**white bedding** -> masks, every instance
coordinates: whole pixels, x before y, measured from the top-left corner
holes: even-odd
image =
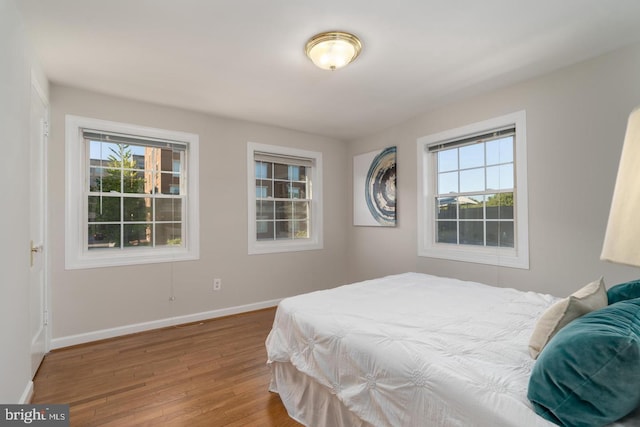
[[[356,417],[374,426],[512,426],[554,426],[534,413],[526,397],[529,375],[534,362],[529,355],[527,345],[537,317],[558,298],[552,296],[415,273],[406,273],[284,299],[279,305],[273,328],[266,341],[269,364],[290,364],[332,394]],[[287,405],[285,399],[296,400],[285,396],[283,402],[293,417],[304,423],[303,414],[296,414],[295,404]]]
[[[304,425],[315,427],[418,427],[551,427],[555,425],[536,415],[526,397],[529,377],[534,362],[528,352],[529,339],[538,317],[559,298],[549,295],[515,290],[415,273],[406,273],[284,299],[279,305],[272,330],[267,339],[268,363],[272,370],[271,391],[278,392],[289,414]],[[640,408],[633,413],[609,427],[640,427]]]

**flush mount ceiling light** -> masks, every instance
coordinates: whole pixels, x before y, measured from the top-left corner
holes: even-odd
[[[357,58],[361,50],[362,45],[359,39],[354,35],[346,32],[333,31],[331,32],[325,32],[315,35],[307,42],[305,50],[306,54],[316,66],[322,69],[329,70],[334,70],[344,67]]]

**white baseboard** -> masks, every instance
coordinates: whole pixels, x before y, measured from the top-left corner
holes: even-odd
[[[33,395],[34,389],[34,385],[33,381],[29,381],[21,397],[20,398],[19,404],[29,404]]]
[[[272,300],[215,310],[168,318],[147,322],[128,325],[57,338],[51,339],[51,348],[56,349],[85,343],[139,332],[171,326],[205,320],[277,306],[281,299]]]

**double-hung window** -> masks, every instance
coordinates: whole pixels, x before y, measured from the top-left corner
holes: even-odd
[[[322,158],[320,153],[265,144],[249,143],[247,156],[249,220],[248,233],[248,245],[250,254],[318,249],[322,248],[322,201],[321,178]]]
[[[419,209],[419,255],[440,258],[524,268],[528,268],[527,208],[526,191],[526,149],[525,112],[521,112],[418,139],[419,165]]]
[[[194,259],[198,258],[197,174],[197,135],[187,134],[72,116],[67,116],[67,245],[66,262],[67,268],[78,268]]]

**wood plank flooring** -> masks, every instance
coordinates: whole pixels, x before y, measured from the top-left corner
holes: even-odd
[[[53,351],[46,356],[34,380],[34,395],[31,403],[70,403],[70,426],[167,426],[292,427],[301,425],[288,417],[278,395],[268,391],[270,373],[266,363],[265,339],[272,325],[275,309],[266,309],[197,323],[145,332]]]

